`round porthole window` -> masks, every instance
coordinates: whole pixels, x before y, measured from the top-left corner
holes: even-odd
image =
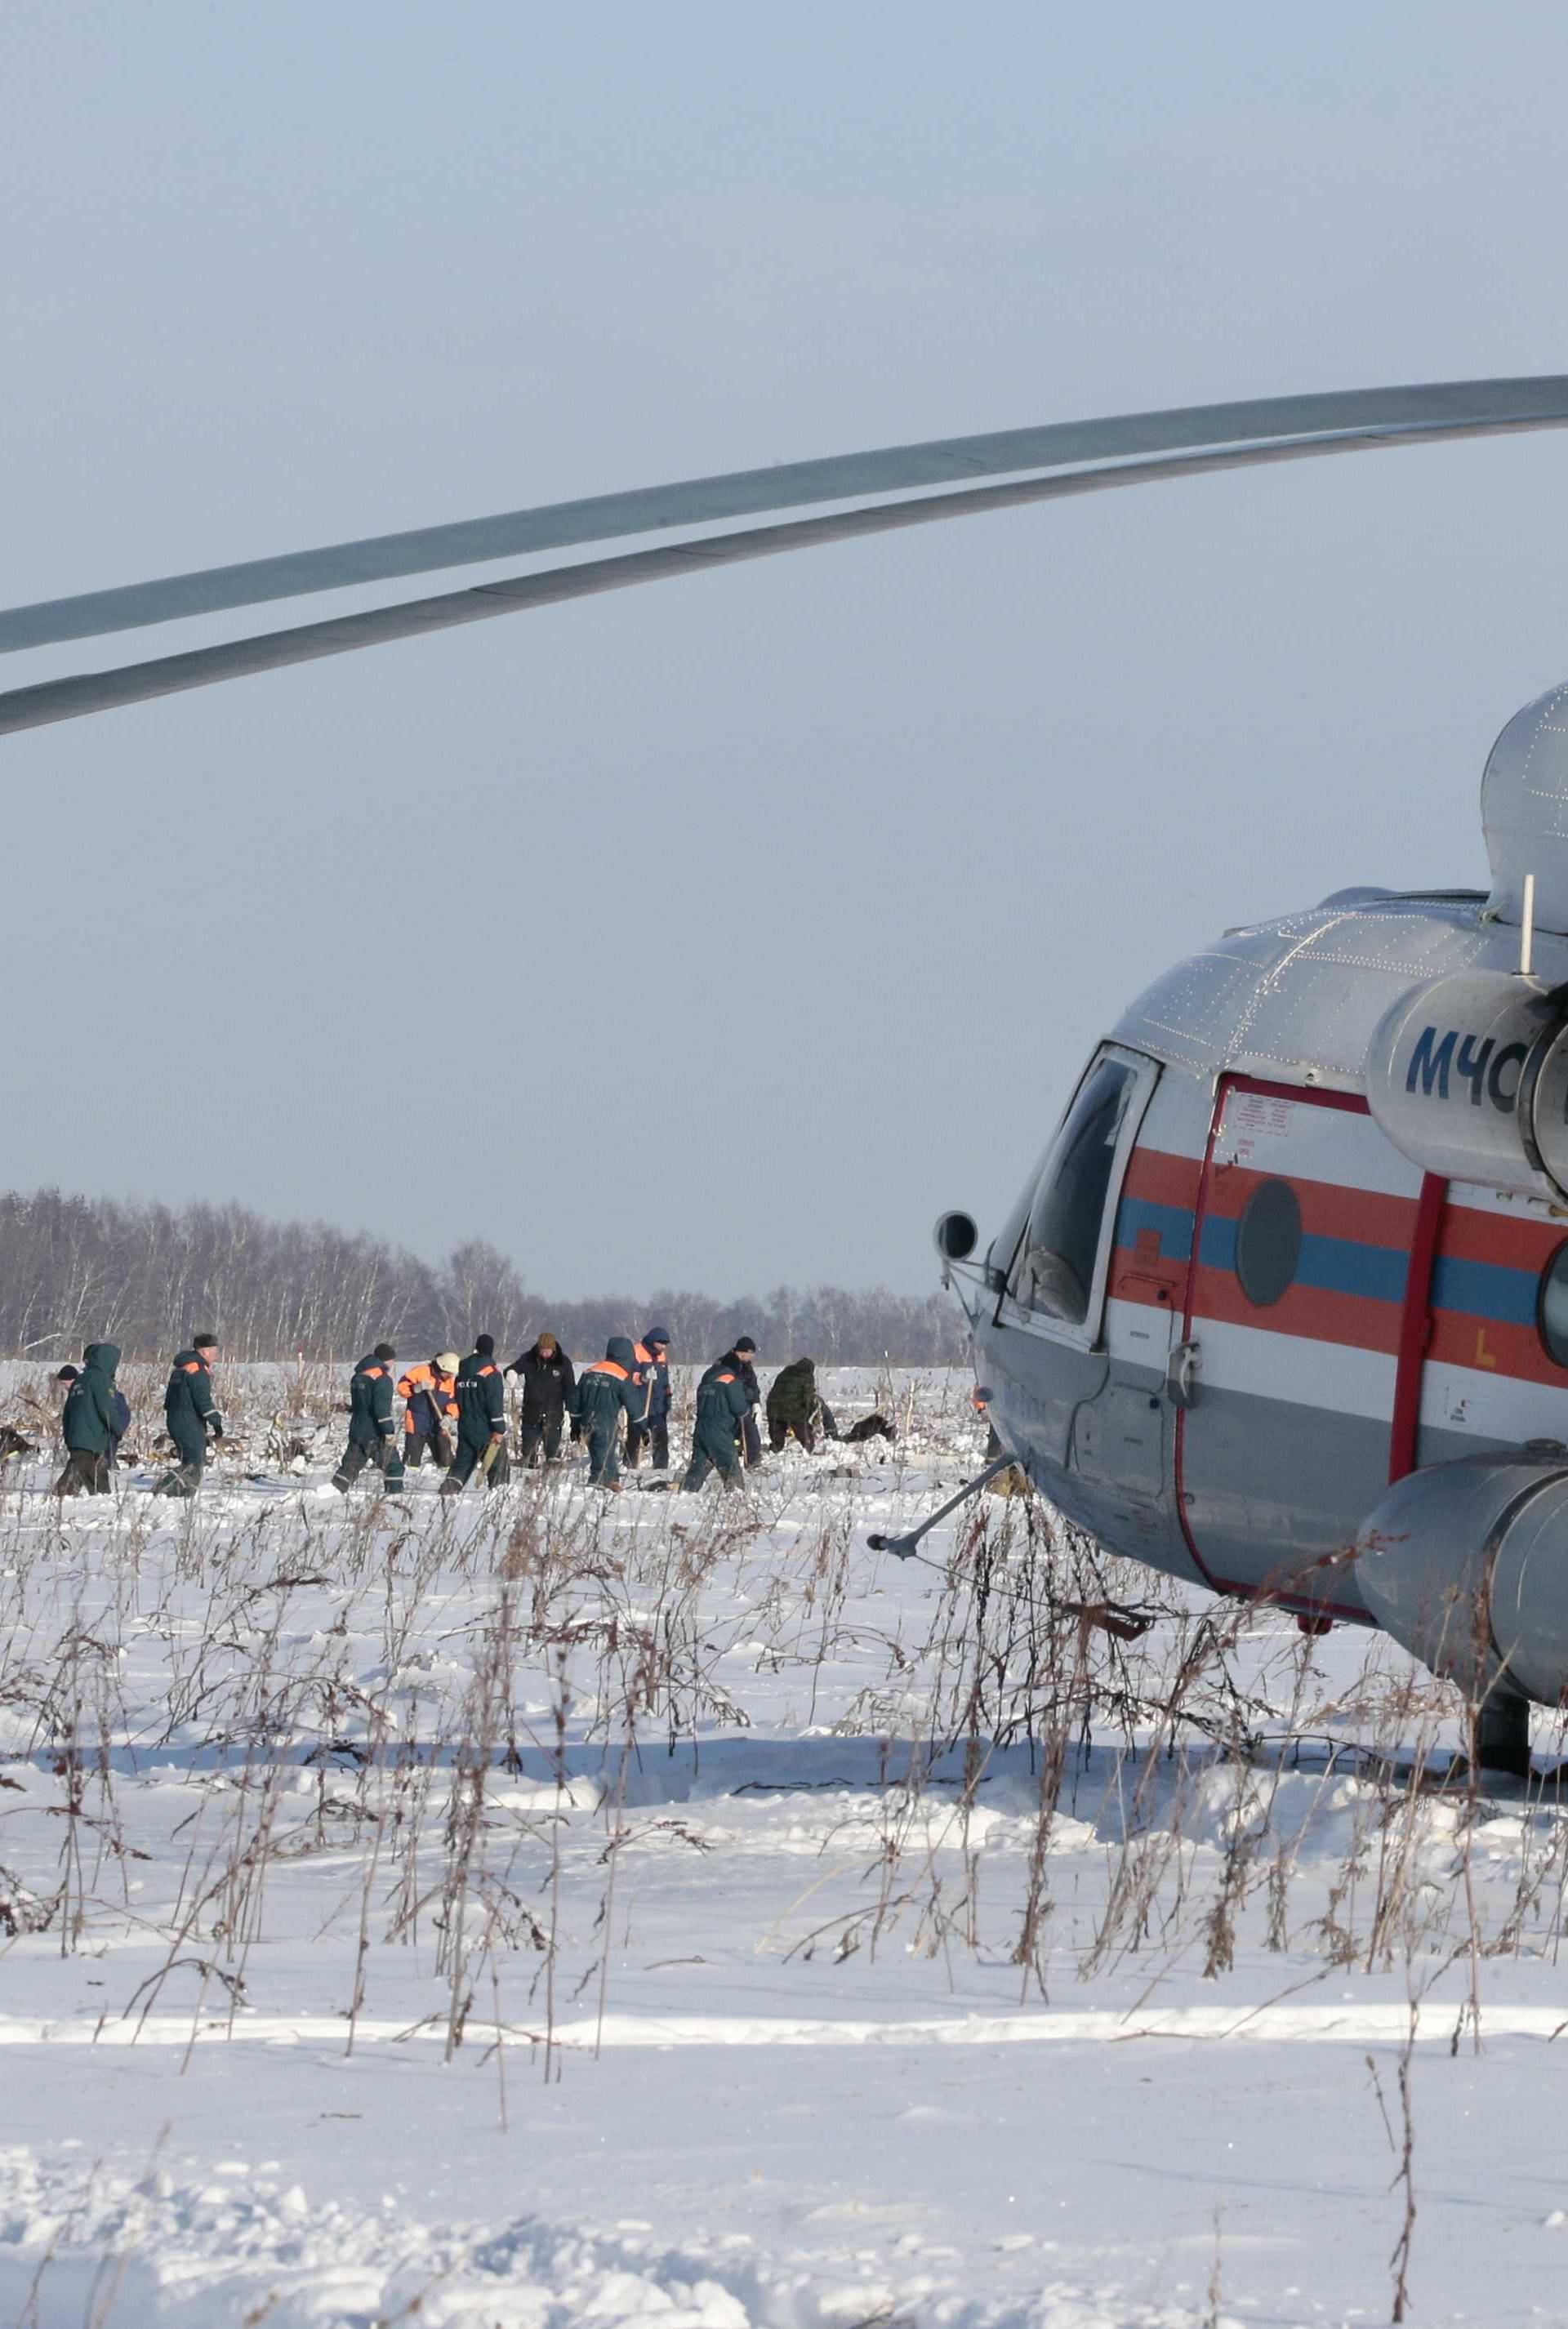
[[[1261,1183],[1250,1196],[1237,1223],[1236,1271],[1244,1295],[1254,1306],[1266,1307],[1277,1304],[1295,1280],[1300,1259],[1302,1222],[1299,1201],[1289,1183],[1275,1179]],[[1563,1315],[1564,1336],[1568,1339],[1568,1287],[1564,1285]]]
[[[1541,1337],[1550,1358],[1558,1366],[1568,1370],[1568,1241],[1559,1246],[1541,1276],[1538,1300],[1538,1322]]]

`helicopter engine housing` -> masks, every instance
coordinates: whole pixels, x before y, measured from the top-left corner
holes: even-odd
[[[1400,998],[1384,1014],[1369,1043],[1365,1070],[1367,1105],[1387,1137],[1409,1159],[1431,1174],[1568,1202],[1568,995],[1532,977],[1494,970],[1460,970],[1419,985]]]
[[[1356,1540],[1356,1575],[1365,1601],[1382,1627],[1432,1671],[1458,1683],[1473,1701],[1500,1689],[1550,1706],[1568,1698],[1568,1581],[1561,1552],[1568,1529],[1568,1451],[1536,1446],[1521,1452],[1466,1457],[1412,1473],[1393,1486],[1364,1524]]]

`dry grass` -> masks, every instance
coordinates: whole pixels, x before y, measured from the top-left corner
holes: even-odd
[[[889,1382],[883,1393],[906,1426],[892,1470],[849,1463],[770,1475],[747,1501],[590,1503],[543,1476],[461,1504],[209,1493],[180,1513],[131,1494],[102,1525],[5,1486],[0,1499],[0,1811],[24,1852],[0,1845],[0,1932],[70,1954],[128,1935],[143,1949],[124,2012],[244,2013],[279,1890],[320,1869],[323,1931],[353,1970],[343,2009],[348,2047],[389,1953],[429,1953],[449,2056],[482,2025],[536,2040],[553,2076],[555,2024],[568,2003],[608,2008],[628,1851],[654,1842],[705,1867],[726,1848],[685,1820],[642,1818],[660,1768],[746,1731],[755,1690],[790,1705],[793,1737],[874,1753],[825,1821],[825,1895],[757,1944],[820,1967],[867,1952],[1011,1964],[1025,1998],[1126,1969],[1195,1963],[1219,1982],[1250,1952],[1373,1974],[1506,1954],[1556,1954],[1562,1944],[1568,1828],[1549,1807],[1519,1821],[1516,1849],[1476,1855],[1494,1808],[1473,1788],[1439,1796],[1410,1776],[1456,1727],[1455,1699],[1374,1639],[1347,1683],[1275,1611],[1220,1607],[1114,1560],[1029,1498],[968,1506],[915,1593],[891,1593],[864,1545],[870,1494],[911,1511],[973,1433],[959,1391]],[[309,1372],[238,1419],[229,1476],[298,1442],[318,1465],[336,1449],[338,1385]],[[165,1833],[141,1779],[165,1757],[182,1768],[180,1815]],[[991,1801],[1012,1804],[1006,1854],[981,1848]]]

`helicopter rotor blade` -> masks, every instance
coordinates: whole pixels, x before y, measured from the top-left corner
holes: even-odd
[[[797,462],[569,502],[303,551],[0,611],[0,651],[16,651],[280,599],[671,528],[723,522],[779,510],[1078,464],[1362,431],[1426,434],[1568,421],[1568,376],[1544,377],[1328,391],[1078,420]]]
[[[1419,432],[1369,429],[1299,440],[1140,460],[840,512],[572,564],[190,651],[0,693],[0,735],[475,621],[739,562],[943,520],[1148,483],[1331,455],[1564,425],[1567,412],[1559,418],[1428,425]]]

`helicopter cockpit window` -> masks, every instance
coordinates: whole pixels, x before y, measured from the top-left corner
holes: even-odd
[[[1137,1079],[1132,1068],[1113,1058],[1104,1058],[1091,1070],[1083,1083],[1042,1171],[1013,1264],[1008,1290],[1021,1309],[1072,1325],[1082,1325],[1088,1318],[1103,1221],[1124,1115]]]
[[[1538,1302],[1538,1322],[1541,1337],[1550,1358],[1558,1367],[1568,1368],[1568,1241],[1559,1246],[1541,1277]]]

